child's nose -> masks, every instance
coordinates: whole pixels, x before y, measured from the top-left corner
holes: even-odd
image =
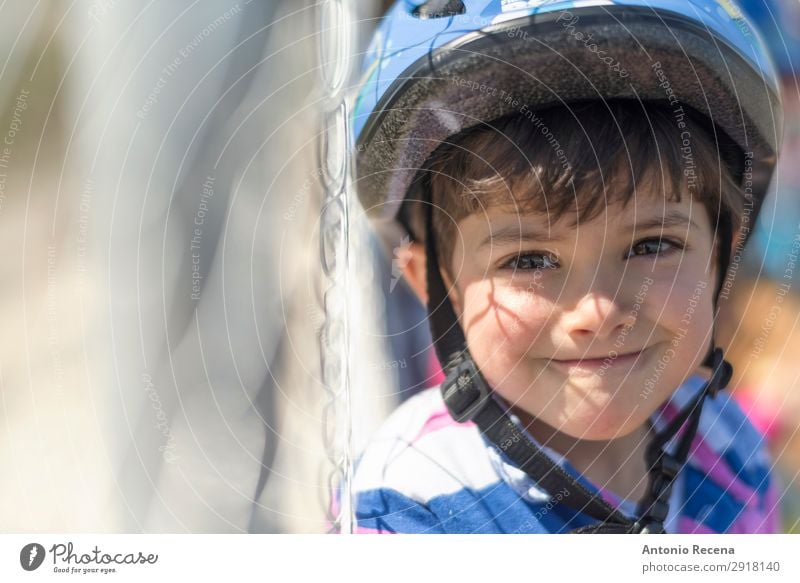
[[[594,293],[588,293],[579,300],[573,309],[564,311],[562,320],[567,332],[572,335],[583,336],[591,336],[605,340],[614,337],[627,327],[632,327],[636,319],[636,314],[634,310],[627,310],[617,301],[607,296]]]

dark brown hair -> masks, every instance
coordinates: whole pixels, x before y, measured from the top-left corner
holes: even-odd
[[[685,107],[679,110],[674,106],[620,99],[575,103],[534,111],[523,108],[521,112],[467,129],[443,142],[426,162],[400,211],[399,218],[415,241],[425,240],[425,206],[429,196],[434,208],[433,218],[439,261],[447,267],[454,247],[457,223],[467,216],[497,207],[511,211],[547,213],[553,223],[571,214],[573,225],[596,217],[606,206],[616,203],[627,205],[640,189],[679,202],[685,195],[706,206],[715,233],[719,219],[727,217],[734,226],[739,224],[746,198],[737,183],[744,164],[740,150]]]

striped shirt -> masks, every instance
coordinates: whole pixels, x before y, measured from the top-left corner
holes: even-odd
[[[357,462],[353,484],[358,533],[562,533],[596,521],[588,516],[579,514],[559,502],[570,493],[566,491],[548,493],[541,488],[484,437],[473,422],[459,424],[449,416],[438,388],[428,389],[406,401],[386,421]],[[779,517],[777,489],[770,473],[771,464],[764,439],[749,422],[735,401],[723,391],[714,399],[707,397],[688,461],[675,481],[665,528],[668,533],[777,533]],[[693,375],[650,417],[655,429],[660,430],[701,389],[705,379]],[[636,504],[592,484],[565,459],[547,447],[543,448],[557,463],[591,491],[600,495],[624,514],[633,518]],[[674,447],[675,439],[666,446]]]

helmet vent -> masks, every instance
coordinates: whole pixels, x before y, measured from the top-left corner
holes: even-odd
[[[453,16],[463,14],[466,10],[465,6],[462,0],[430,0],[418,6],[412,11],[412,15],[421,19],[429,19]]]

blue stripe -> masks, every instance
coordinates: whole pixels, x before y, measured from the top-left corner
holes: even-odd
[[[737,402],[730,394],[723,392],[712,398],[706,398],[702,412],[699,433],[712,450],[718,454],[738,479],[761,495],[765,494],[769,485],[769,468],[760,463],[759,452],[765,448],[765,439],[749,420]],[[694,375],[680,386],[671,398],[674,405],[680,409],[686,406],[703,384],[703,378]],[[731,435],[728,443],[720,444],[716,443],[707,436],[720,433]],[[660,410],[651,417],[660,429],[666,421]]]
[[[356,519],[359,526],[396,533],[430,533],[443,534],[439,519],[424,505],[409,498],[392,489],[377,489],[357,493],[356,500]]]
[[[441,495],[433,498],[426,504],[416,502],[391,489],[380,489],[359,493],[357,497],[356,513],[359,526],[400,533],[500,534],[564,533],[596,521],[589,517],[577,514],[556,498],[536,503],[525,500],[505,482],[498,482],[480,490],[465,488],[454,493]]]
[[[744,505],[738,502],[715,482],[691,466],[684,466],[686,500],[681,513],[704,525],[718,533],[725,533],[730,529],[744,509]]]
[[[713,419],[718,423],[724,423],[733,436],[730,442],[720,454],[737,478],[762,495],[766,493],[769,483],[769,469],[757,462],[759,452],[765,448],[765,439],[751,423],[737,402],[727,394],[719,394],[716,400],[709,400],[710,409],[709,413],[714,415]]]

